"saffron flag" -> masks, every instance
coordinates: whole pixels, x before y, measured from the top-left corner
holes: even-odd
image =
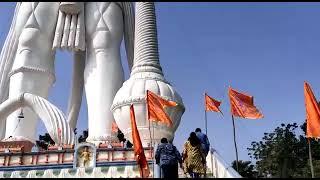
[[[304,82],[304,94],[305,98],[306,116],[306,121],[307,126],[306,135],[307,138],[319,138],[320,136],[320,109],[316,99],[309,84],[306,82]]]
[[[205,93],[205,110],[208,111],[221,112],[219,113],[223,114],[219,108],[219,107],[221,103],[221,102],[214,99],[209,96]]]
[[[230,87],[229,88],[229,92],[228,92],[230,100],[231,112],[231,114],[238,117],[250,119],[254,119],[263,118],[263,114],[254,106],[253,97],[254,96],[251,96],[238,92]]]
[[[144,178],[149,176],[150,172],[150,171],[146,158],[139,134],[136,123],[134,109],[132,104],[130,107],[131,129],[132,127],[132,137],[134,149],[134,154],[137,162],[140,168],[139,167],[141,177],[143,177]]]
[[[168,101],[158,96],[152,92],[148,90],[147,91],[147,100],[148,118],[150,120],[159,121],[166,124],[170,127],[174,126],[170,118],[166,113],[164,109],[167,107],[170,107],[177,106],[177,103],[172,101]]]
[[[114,122],[112,122],[112,132],[118,132],[118,127],[116,123]]]

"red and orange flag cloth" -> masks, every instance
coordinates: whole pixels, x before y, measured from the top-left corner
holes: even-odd
[[[166,107],[170,107],[177,106],[177,103],[172,101],[168,101],[158,96],[152,92],[148,90],[147,91],[147,95],[146,102],[147,100],[148,118],[149,120],[158,121],[159,121],[166,124],[170,127],[174,126],[169,116],[166,114],[165,109]]]
[[[232,115],[243,118],[252,119],[257,119],[262,118],[264,117],[262,113],[254,106],[253,97],[239,92],[229,87],[229,92],[228,92],[230,100],[231,112]]]
[[[116,123],[114,122],[112,122],[112,132],[118,132],[118,127]]]
[[[216,100],[209,96],[205,93],[205,110],[208,111],[221,112],[219,113],[223,114],[219,108],[219,107],[221,103],[221,102]]]
[[[320,109],[316,99],[309,84],[306,82],[304,82],[304,95],[305,99],[306,115],[306,122],[307,126],[306,135],[307,138],[319,138],[320,136]]]
[[[144,178],[148,177],[150,173],[150,171],[146,158],[143,147],[141,141],[139,133],[137,127],[135,118],[135,114],[134,109],[132,104],[130,107],[130,115],[132,132],[132,136],[134,151],[135,156],[137,163],[138,163],[141,177]]]

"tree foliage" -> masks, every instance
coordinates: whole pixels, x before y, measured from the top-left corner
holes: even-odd
[[[253,164],[251,164],[251,161],[245,161],[239,160],[238,163],[239,170],[238,173],[243,177],[249,178],[253,178],[257,177],[257,171],[255,169]],[[232,166],[235,170],[236,168],[236,161],[233,161],[232,164]]]
[[[247,148],[249,152],[248,155],[256,160],[255,170],[256,169],[260,177],[275,177],[288,178],[292,177],[296,178],[303,177],[311,177],[309,158],[309,152],[307,140],[304,135],[305,133],[306,125],[305,123],[299,127],[295,122],[291,124],[282,124],[278,127],[271,133],[265,133],[261,141],[255,141],[251,143],[251,147]],[[312,152],[313,164],[314,165],[315,177],[320,177],[320,142],[311,139]],[[304,134],[302,135],[297,135],[297,130],[303,130]]]

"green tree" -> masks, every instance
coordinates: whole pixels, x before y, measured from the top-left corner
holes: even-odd
[[[257,142],[252,142],[250,148],[248,148],[249,152],[248,155],[256,160],[256,169],[260,177],[274,177],[289,178],[287,177],[304,178],[311,177],[310,166],[308,152],[309,151],[308,146],[307,140],[305,137],[306,123],[305,123],[299,127],[296,123],[291,124],[282,124],[278,127],[271,133],[264,133],[264,136],[261,141]],[[312,152],[314,169],[315,173],[315,177],[320,177],[320,143],[315,140],[311,140]],[[300,135],[296,135],[298,130],[302,130],[304,133]]]
[[[301,153],[299,158],[301,158],[305,160],[304,166],[300,168],[303,168],[304,176],[295,175],[297,176],[295,177],[311,177],[310,163],[309,158],[309,150],[307,138],[305,137],[306,131],[306,122],[305,122],[299,127],[302,129],[303,133],[303,135],[300,135],[299,138],[300,148],[302,152]],[[314,139],[310,139],[312,156],[312,160],[314,168],[315,177],[320,177],[320,143],[319,141]]]
[[[242,177],[251,178],[256,178],[257,176],[257,171],[254,170],[254,165],[250,163],[252,162],[250,161],[245,161],[239,160],[238,163],[239,170],[238,172]],[[232,166],[235,170],[236,169],[236,160],[232,162]]]
[[[292,177],[293,172],[299,171],[296,167],[300,165],[304,158],[297,158],[301,153],[301,149],[299,149],[299,140],[296,136],[295,131],[298,126],[295,122],[292,124],[281,124],[281,126],[276,128],[272,133],[264,133],[264,138],[263,136],[262,141],[256,142],[255,141],[251,143],[252,147],[248,148],[249,152],[248,155],[252,158],[256,159],[256,168],[260,176],[265,177],[282,177],[280,178]]]

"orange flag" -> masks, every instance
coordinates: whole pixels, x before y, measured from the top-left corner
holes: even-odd
[[[238,92],[230,87],[229,88],[229,96],[230,100],[231,110],[232,115],[243,118],[254,119],[263,118],[263,114],[259,112],[259,110],[254,106],[253,97],[254,96],[251,96]]]
[[[112,132],[118,132],[118,127],[116,123],[114,122],[112,122]]]
[[[205,109],[206,111],[210,111],[221,112],[219,113],[223,114],[219,108],[219,107],[221,103],[221,102],[214,99],[209,96],[205,93]]]
[[[149,176],[150,172],[150,170],[145,156],[143,147],[141,142],[139,133],[137,127],[136,123],[134,109],[132,104],[130,107],[130,116],[131,120],[132,136],[133,144],[135,157],[138,164],[140,168],[140,176],[144,178]]]
[[[320,111],[319,106],[315,97],[310,86],[307,82],[304,82],[304,91],[305,101],[307,125],[306,137],[309,138],[319,138],[320,136]]]
[[[172,101],[168,101],[158,96],[152,92],[148,90],[147,91],[147,100],[148,118],[150,120],[159,121],[166,124],[171,127],[173,126],[173,124],[170,118],[166,113],[164,109],[166,107],[178,106],[177,105],[177,103]]]

